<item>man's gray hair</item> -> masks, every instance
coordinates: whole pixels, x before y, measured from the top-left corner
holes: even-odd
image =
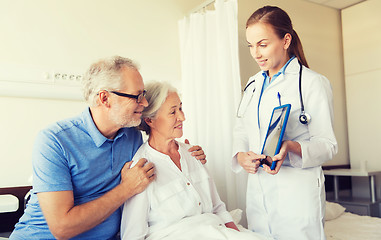
[[[158,111],[161,107],[170,93],[177,93],[177,89],[171,85],[167,82],[163,82],[153,81],[146,84],[145,83],[146,94],[145,98],[146,98],[148,103],[148,107],[145,108],[142,113],[142,117],[143,119],[140,124],[139,129],[145,131],[148,136],[151,133],[150,128],[145,122],[144,119],[147,118],[151,119],[155,119]]]
[[[98,92],[102,90],[113,91],[121,90],[122,87],[121,70],[125,67],[133,69],[138,70],[138,66],[130,59],[118,56],[113,56],[113,57],[102,59],[95,63],[91,65],[87,72],[84,74],[83,81],[83,92],[85,100],[88,102],[89,106],[93,107],[98,105],[96,100]]]

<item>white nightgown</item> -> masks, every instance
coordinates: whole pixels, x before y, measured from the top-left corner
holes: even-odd
[[[149,161],[155,164],[156,180],[149,185],[146,190],[128,200],[124,205],[121,226],[121,238],[125,240],[146,239],[220,239],[256,239],[257,234],[250,232],[245,233],[226,228],[223,223],[232,222],[232,217],[226,209],[225,205],[220,199],[213,181],[200,161],[194,158],[188,150],[192,146],[182,143],[177,143],[179,147],[181,170],[173,163],[170,157],[157,151],[150,146],[146,141],[139,149],[133,159],[135,165],[140,158],[145,158]]]

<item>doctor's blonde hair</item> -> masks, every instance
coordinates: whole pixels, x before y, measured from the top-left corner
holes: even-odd
[[[275,32],[280,39],[283,39],[288,32],[292,37],[291,43],[288,49],[288,54],[291,58],[294,54],[298,59],[304,66],[309,67],[306,59],[304,53],[303,49],[302,44],[298,35],[293,28],[292,22],[290,18],[286,12],[280,8],[275,6],[264,6],[253,13],[249,18],[246,23],[246,28],[258,22],[268,24],[272,26]]]

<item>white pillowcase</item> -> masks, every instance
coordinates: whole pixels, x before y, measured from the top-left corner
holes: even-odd
[[[344,213],[345,209],[344,207],[337,203],[327,201],[326,204],[325,221],[327,221],[335,219]]]

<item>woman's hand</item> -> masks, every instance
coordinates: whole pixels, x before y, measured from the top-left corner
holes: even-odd
[[[265,158],[267,156],[263,155],[258,155],[253,152],[249,151],[250,152],[239,152],[237,155],[237,159],[239,164],[249,173],[254,174],[257,172],[260,165],[260,160]]]
[[[239,231],[238,227],[236,226],[234,222],[229,222],[224,224],[226,225],[225,226],[228,228],[235,229],[233,230]]]
[[[277,161],[275,169],[273,170],[268,166],[267,165],[263,165],[263,169],[268,173],[274,175],[278,173],[289,151],[297,154],[300,156],[301,156],[301,148],[299,143],[294,141],[287,140],[283,142],[279,153],[272,158],[273,161]]]

